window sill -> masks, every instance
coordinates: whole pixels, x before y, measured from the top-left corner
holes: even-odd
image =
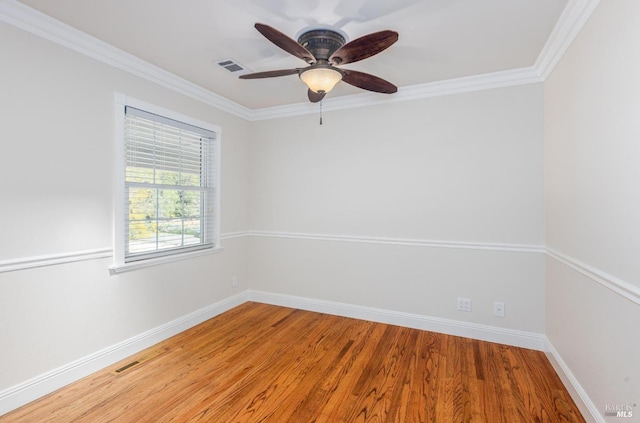
[[[125,263],[114,264],[108,267],[111,275],[113,275],[144,268],[152,267],[157,265],[189,259],[206,255],[219,253],[224,250],[220,247],[183,253],[161,257]]]

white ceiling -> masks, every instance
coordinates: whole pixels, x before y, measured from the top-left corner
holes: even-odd
[[[231,58],[255,72],[306,66],[304,62],[276,47],[252,27],[257,21],[272,26],[295,39],[303,29],[312,26],[333,26],[346,33],[351,40],[375,31],[391,29],[400,33],[399,41],[387,50],[375,56],[344,67],[374,74],[388,80],[401,88],[426,83],[533,66],[568,0],[262,0],[55,0],[21,0],[22,3],[213,92],[251,109],[306,102],[306,88],[296,76],[243,81],[215,64],[221,59]],[[326,98],[339,97],[363,92],[342,82]]]

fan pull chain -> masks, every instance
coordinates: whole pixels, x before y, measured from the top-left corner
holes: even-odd
[[[320,101],[320,115],[319,124],[322,125],[323,125],[323,101]]]

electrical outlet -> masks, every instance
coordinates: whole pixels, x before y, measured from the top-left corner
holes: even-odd
[[[500,302],[494,302],[494,315],[498,317],[505,317],[505,307],[504,303]]]
[[[232,287],[234,287],[234,288],[238,286],[238,281],[237,276],[233,276],[232,279]]]
[[[457,301],[457,310],[461,311],[470,312],[471,310],[471,299],[463,298],[458,298]]]

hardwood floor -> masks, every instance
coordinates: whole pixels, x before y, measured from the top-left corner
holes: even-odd
[[[294,422],[408,422],[585,422],[543,352],[400,327],[256,303],[246,303],[117,364],[1,417],[0,422]],[[135,361],[140,362],[119,373],[114,371]]]

